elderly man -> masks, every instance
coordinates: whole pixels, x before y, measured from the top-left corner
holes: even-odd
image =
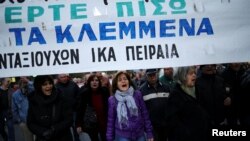
[[[142,92],[144,101],[145,101],[147,108],[149,112],[150,119],[152,123],[155,141],[166,141],[167,139],[168,131],[168,127],[166,117],[168,98],[170,94],[170,87],[167,85],[161,83],[158,79],[158,73],[157,69],[150,69],[146,70],[146,82],[141,86],[140,91]]]

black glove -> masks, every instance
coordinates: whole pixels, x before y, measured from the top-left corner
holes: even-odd
[[[54,133],[54,128],[53,127],[49,129],[44,132],[43,132],[42,136],[47,140],[51,139],[51,138]]]

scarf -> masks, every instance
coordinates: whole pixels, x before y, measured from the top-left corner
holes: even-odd
[[[194,98],[196,98],[195,91],[195,87],[187,87],[183,85],[181,85],[182,90],[188,94],[189,95],[193,97]]]
[[[127,107],[128,109],[130,114],[136,116],[138,116],[138,109],[135,102],[134,97],[133,99],[134,90],[131,86],[127,91],[124,91],[122,92],[118,90],[116,90],[115,95],[116,100],[118,101],[117,110],[118,124],[119,122],[120,126],[123,124],[128,124]]]

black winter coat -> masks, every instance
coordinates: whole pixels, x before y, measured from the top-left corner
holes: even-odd
[[[154,128],[156,127],[160,128],[165,127],[167,127],[168,122],[166,119],[166,115],[168,108],[168,106],[167,106],[170,93],[170,87],[167,85],[163,84],[158,81],[157,84],[156,88],[150,86],[148,82],[146,82],[141,86],[140,90],[143,96],[143,98],[147,107],[147,109],[149,113],[150,119]],[[161,94],[162,94],[162,96],[158,96]],[[154,97],[151,97],[152,96]],[[148,97],[150,98],[147,98]]]
[[[241,114],[240,112],[241,116],[245,117],[246,115],[249,118],[248,121],[249,126],[248,124],[249,127],[250,125],[250,109],[249,111],[250,103],[249,101],[250,97],[250,69],[248,69],[242,77],[241,85],[242,93],[242,99],[240,104]]]
[[[242,90],[240,86],[241,80],[241,78],[245,71],[242,69],[238,71],[235,71],[230,68],[228,68],[224,70],[221,75],[225,82],[226,87],[230,88],[229,95],[230,96],[232,101],[231,106],[230,106],[233,113],[233,115],[238,117],[240,112],[241,112],[240,106],[242,99]]]
[[[84,124],[82,118],[83,120],[85,112],[87,105],[93,107],[92,98],[92,93],[90,89],[83,86],[80,90],[80,91],[78,95],[79,96],[77,108],[76,125],[78,127],[82,127],[84,130]],[[103,87],[102,87],[98,90],[97,94],[101,94],[102,95],[103,107],[105,115],[106,118],[108,114],[108,99],[110,95],[109,94],[109,90],[107,88]],[[107,125],[106,121],[107,122],[105,118],[105,125],[106,123]]]
[[[65,99],[61,94],[57,92],[53,92],[52,95],[48,96],[40,95],[42,94],[32,93],[29,97],[29,105],[27,121],[28,128],[32,131],[31,132],[35,134],[37,138],[37,141],[71,141],[73,140],[71,135],[70,128],[73,122],[73,112],[69,100]],[[43,136],[44,132],[53,127],[54,128],[54,132],[49,140],[45,140]]]
[[[71,81],[67,82],[66,84],[58,82],[55,86],[59,91],[60,89],[61,94],[71,101],[72,102],[73,110],[76,110],[77,100],[79,91],[79,87],[78,86],[75,82]]]
[[[169,98],[168,109],[168,120],[170,124],[169,127],[169,141],[206,141],[208,136],[207,136],[209,132],[208,128],[209,124],[208,116],[204,109],[200,106],[197,100],[183,91],[180,86],[179,84],[176,84]]]
[[[218,76],[214,75],[211,75],[201,74],[201,76],[197,78],[196,83],[197,100],[198,100],[202,107],[206,110],[210,117],[212,125],[219,125],[219,123],[223,122],[224,118],[225,118],[224,107],[224,100],[226,97],[226,90],[224,82],[222,78]]]

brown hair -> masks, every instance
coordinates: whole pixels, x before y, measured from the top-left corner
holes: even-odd
[[[113,79],[112,82],[112,93],[115,94],[115,93],[118,88],[118,77],[122,74],[124,74],[128,80],[129,82],[129,86],[132,86],[134,89],[135,87],[130,76],[127,72],[123,71],[121,71],[117,72],[117,73]]]
[[[95,77],[97,77],[99,84],[98,89],[100,89],[102,87],[100,77],[99,79],[98,75],[94,74],[91,74],[88,78],[86,86],[87,88],[91,89],[90,82],[94,80]]]

